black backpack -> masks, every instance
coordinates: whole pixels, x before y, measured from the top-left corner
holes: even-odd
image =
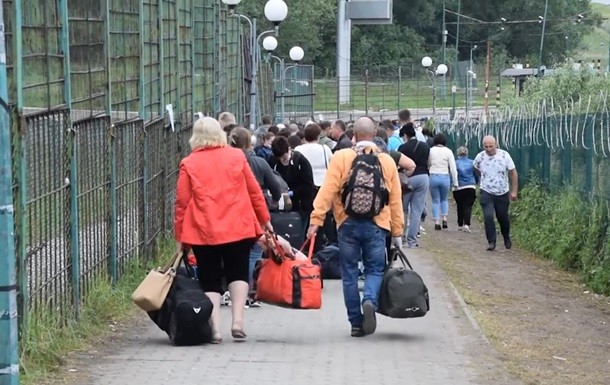
[[[368,153],[363,150],[357,150],[357,155],[352,164],[349,174],[347,182],[344,186],[342,193],[342,201],[347,215],[354,218],[367,219],[371,219],[378,215],[389,200],[389,194],[385,186],[381,165],[377,154],[372,149]]]

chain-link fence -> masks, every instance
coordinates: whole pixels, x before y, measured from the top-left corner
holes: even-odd
[[[150,257],[160,236],[171,233],[178,163],[190,150],[188,144],[195,113],[217,116],[221,111],[232,111],[240,122],[247,121],[250,89],[247,28],[242,27],[239,18],[230,16],[224,4],[217,0],[70,0],[52,2],[45,0],[2,0],[6,22],[10,103],[12,110],[12,136],[15,209],[15,237],[18,266],[19,300],[21,315],[48,313],[63,321],[78,315],[79,307],[96,280],[118,281],[130,262]],[[272,77],[266,77],[258,84],[261,95],[273,94]],[[267,102],[262,108],[273,110],[272,102]],[[261,67],[262,74],[271,67],[265,63]]]
[[[445,76],[432,76],[419,64],[406,64],[399,66],[374,66],[362,68],[351,68],[350,77],[338,77],[334,71],[316,67],[316,78],[314,82],[314,110],[316,115],[321,114],[327,117],[337,117],[350,120],[365,114],[378,117],[396,117],[396,112],[403,109],[409,109],[414,114],[431,116],[434,108],[439,113],[449,116],[452,109],[459,109],[463,115],[467,108],[472,109],[482,109],[486,103],[486,83],[484,74],[479,73],[477,77],[464,71],[467,75],[455,79],[451,71]],[[511,78],[502,78],[497,74],[491,74],[487,86],[487,104],[491,109],[501,105],[502,94],[515,92]]]
[[[449,145],[454,151],[458,146],[466,145],[473,156],[482,150],[482,140],[485,135],[492,135],[497,138],[500,147],[507,150],[514,159],[521,180],[527,181],[532,173],[543,183],[552,188],[571,186],[585,196],[593,195],[610,201],[610,120],[608,94],[603,94],[591,100],[571,101],[565,104],[549,101],[519,108],[507,108],[497,111],[484,122],[477,120],[457,120],[451,123],[440,123],[436,129],[447,134]]]

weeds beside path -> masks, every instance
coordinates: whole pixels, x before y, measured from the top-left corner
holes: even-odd
[[[560,270],[550,261],[540,259],[520,250],[505,251],[501,246],[494,252],[485,251],[486,244],[483,227],[475,223],[471,234],[459,232],[455,223],[448,230],[440,231],[430,230],[422,239],[423,254],[435,259],[458,289],[485,333],[502,355],[509,369],[527,384],[610,384],[610,298],[590,293],[579,281],[577,276]],[[428,221],[424,226],[433,227]]]

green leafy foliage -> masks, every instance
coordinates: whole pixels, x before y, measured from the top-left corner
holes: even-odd
[[[570,188],[550,191],[534,178],[520,193],[520,200],[512,205],[513,235],[519,245],[539,256],[553,260],[562,268],[579,272],[584,280],[594,291],[604,294],[610,294],[610,224],[607,200],[601,199],[590,200],[580,192]]]
[[[453,12],[458,12],[458,0],[394,0],[394,19],[392,25],[353,25],[352,30],[352,65],[389,65],[418,62],[424,54],[437,59],[441,56],[443,5],[450,11],[446,13],[446,28],[448,32],[446,64],[454,62],[456,49],[459,53],[459,60],[467,60],[474,43],[483,48],[487,40],[491,42],[494,71],[504,68],[511,59],[524,62],[528,60],[535,65],[540,47],[541,25],[537,23],[498,24],[480,23],[464,17],[460,18],[460,42],[456,45],[457,17]],[[279,46],[276,53],[287,59],[289,49],[296,44],[301,44],[306,52],[306,62],[321,68],[334,69],[336,65],[336,20],[337,0],[285,0],[289,9],[287,18],[280,26]],[[543,61],[548,67],[565,60],[567,51],[576,49],[583,38],[601,24],[601,16],[592,10],[589,0],[560,0],[549,2],[548,22],[546,28]],[[528,0],[461,0],[461,13],[475,19],[486,22],[497,22],[503,17],[510,21],[521,20],[537,20],[538,16],[543,14],[544,2],[532,2]],[[258,18],[259,32],[272,26],[265,21],[263,10],[266,0],[247,0],[239,3],[238,12]],[[477,60],[483,59],[487,51],[482,48],[472,52]],[[587,15],[585,22],[575,24],[574,17],[579,13]],[[568,35],[570,44],[565,43]]]

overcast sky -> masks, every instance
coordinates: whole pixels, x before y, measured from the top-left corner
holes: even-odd
[[[597,3],[606,4],[610,4],[610,0],[592,0],[592,2]]]

